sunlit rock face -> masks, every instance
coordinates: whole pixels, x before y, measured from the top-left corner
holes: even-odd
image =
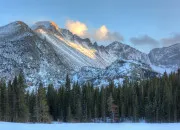
[[[76,71],[80,70],[82,66],[88,66],[100,68],[104,68],[108,66],[113,62],[118,59],[125,59],[141,61],[147,63],[149,63],[149,59],[147,55],[143,53],[142,53],[135,49],[127,45],[123,44],[119,42],[114,42],[108,46],[107,47],[99,46],[98,45],[94,46],[89,39],[83,39],[73,34],[68,30],[59,28],[55,30],[51,28],[55,27],[50,23],[52,22],[39,22],[35,24],[32,28],[41,38],[45,39],[54,46],[54,47],[56,51],[63,61],[66,64],[74,70]]]
[[[78,51],[88,57],[92,59],[96,59],[96,54],[95,56],[96,50],[92,48],[88,48],[80,44],[78,44],[74,42],[68,41],[70,40],[65,40],[65,39],[59,36],[55,36],[61,41],[62,41],[70,47]]]
[[[51,25],[46,23],[48,22],[39,22],[32,27],[37,34],[43,39],[44,39],[50,43],[54,48],[54,49],[62,61],[62,62],[68,66],[73,70],[76,71],[80,70],[81,67],[85,66],[89,66],[101,68],[104,68],[110,64],[109,62],[104,59],[99,55],[97,51],[93,46],[90,40],[88,39],[83,39],[79,37],[76,35],[74,35],[69,31],[65,29],[62,29],[58,28],[55,33],[51,28],[54,28],[46,25]]]

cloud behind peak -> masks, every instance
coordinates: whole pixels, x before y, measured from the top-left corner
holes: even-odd
[[[105,26],[107,25],[103,25],[98,28],[88,28],[88,26],[86,24],[79,21],[69,20],[67,20],[65,24],[66,28],[72,32],[72,33],[84,38],[89,38],[95,41],[101,42],[110,41],[108,42],[117,41],[123,41],[123,36],[116,32],[112,32]]]
[[[155,39],[147,35],[145,35],[138,37],[134,37],[130,38],[131,43],[135,45],[152,45],[153,46],[158,44],[159,42]]]
[[[168,46],[178,43],[180,43],[180,33],[176,33],[178,34],[174,34],[171,36],[166,38],[162,38],[161,41],[163,45],[164,46]]]
[[[80,36],[84,36],[86,32],[88,29],[88,27],[83,23],[79,21],[67,20],[66,23],[66,25],[65,25],[67,29],[71,31],[72,33],[77,35]]]

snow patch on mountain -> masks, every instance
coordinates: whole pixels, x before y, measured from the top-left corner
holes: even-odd
[[[151,64],[152,65],[150,65],[153,70],[159,73],[163,74],[165,72],[168,74],[172,73],[170,72],[174,72],[179,68],[177,66],[171,67],[167,68],[169,67],[163,66],[159,66]]]
[[[96,86],[108,86],[110,81],[114,81],[115,85],[122,84],[125,78],[127,78],[130,80],[140,80],[145,79],[159,75],[159,74],[152,70],[150,66],[146,64],[139,62],[131,60],[124,60],[120,59],[122,60],[117,60],[114,62],[109,66],[104,69],[100,69],[91,67],[84,67],[78,72],[74,73],[74,74],[72,77],[72,81],[77,81],[77,79],[80,84],[86,83],[88,81],[92,83]]]

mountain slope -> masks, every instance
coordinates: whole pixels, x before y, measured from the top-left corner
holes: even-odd
[[[57,82],[59,78],[64,78],[63,72],[64,73],[68,72],[68,68],[64,66],[60,59],[59,58],[50,44],[38,37],[25,23],[18,21],[2,27],[0,29],[0,59],[1,63],[0,68],[1,76],[5,77],[3,78],[11,79],[16,75],[20,73],[20,71],[23,71],[26,77],[27,81],[28,82],[32,84],[30,85],[35,85],[31,82],[38,83],[35,81],[41,81],[45,83],[47,81],[48,83],[53,82],[57,80]]]
[[[112,56],[110,57],[115,57],[115,59],[123,59],[128,60],[141,61],[143,63],[150,64],[149,58],[147,54],[141,52],[132,47],[128,46],[130,45],[123,44],[119,42],[114,42],[112,43],[107,46],[106,47],[106,51]]]
[[[110,81],[114,81],[114,82],[117,86],[120,82],[121,84],[125,78],[128,78],[130,80],[134,80],[136,81],[149,78],[152,77],[158,76],[160,74],[152,70],[150,66],[141,62],[137,62],[130,60],[117,60],[114,62],[109,66],[104,69],[95,68],[91,67],[84,67],[78,72],[73,74],[72,79],[73,81],[77,81],[82,84],[88,81],[93,83],[95,86],[99,86],[103,85],[106,86],[108,85]]]
[[[159,48],[154,49],[150,51],[149,56],[151,63],[157,65],[161,65],[169,67],[177,66],[180,67],[180,42],[179,44],[175,44],[171,46],[167,47]]]
[[[106,47],[96,45],[92,44],[90,40],[88,39],[83,39],[77,36],[78,35],[73,35],[69,30],[59,28],[54,22],[45,21],[43,22],[39,22],[35,24],[32,28],[41,38],[45,39],[50,43],[51,43],[59,57],[64,60],[62,62],[71,68],[76,71],[80,70],[80,68],[84,66],[88,66],[100,68],[104,68],[108,66],[113,62],[119,58],[129,60],[134,60],[141,61],[148,64],[149,63],[149,59],[147,55],[127,45],[123,44],[119,42],[114,42],[108,46]]]

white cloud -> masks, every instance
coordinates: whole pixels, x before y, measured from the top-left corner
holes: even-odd
[[[115,32],[110,32],[110,30],[104,25],[103,24],[100,28],[94,29],[89,29],[87,25],[86,24],[79,21],[67,20],[66,23],[66,28],[72,32],[72,33],[85,38],[87,37],[93,40],[98,41],[123,41],[123,38],[119,33]],[[89,31],[92,30],[94,31]]]
[[[94,34],[96,36],[94,38],[98,40],[104,40],[108,39],[108,33],[109,31],[105,25],[101,26],[99,29],[98,28]]]
[[[104,25],[103,25],[95,31],[96,32],[92,34],[94,34],[93,38],[98,41],[123,41],[123,37],[118,33],[117,32],[113,32],[113,33],[109,31],[107,27]]]
[[[77,35],[80,36],[84,36],[87,30],[88,30],[87,26],[83,23],[78,21],[68,20],[66,22],[66,28],[72,32],[72,33]]]

